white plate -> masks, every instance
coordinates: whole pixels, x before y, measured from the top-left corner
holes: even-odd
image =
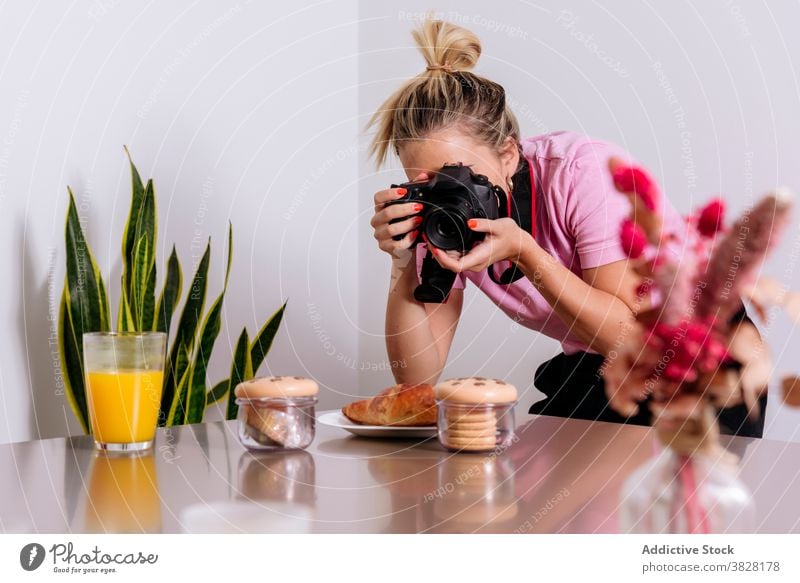
[[[437,433],[437,429],[436,425],[426,426],[405,427],[397,426],[381,426],[357,424],[353,422],[343,415],[340,410],[332,410],[328,411],[323,411],[318,414],[317,419],[321,424],[344,429],[355,435],[366,437],[391,438],[428,438],[435,437]]]

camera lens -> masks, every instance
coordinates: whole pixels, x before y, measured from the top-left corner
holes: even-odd
[[[435,226],[437,231],[437,235],[442,238],[451,239],[456,237],[460,234],[454,224],[449,221],[443,221],[439,220],[441,221],[437,221]]]
[[[457,250],[464,251],[468,249],[468,244],[471,240],[470,233],[466,226],[467,218],[457,209],[444,207],[429,212],[426,218],[425,234],[432,245],[443,250]]]

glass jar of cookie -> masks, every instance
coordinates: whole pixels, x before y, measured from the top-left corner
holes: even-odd
[[[514,386],[502,380],[479,377],[449,379],[438,384],[435,388],[438,411],[438,437],[441,444],[446,448],[453,451],[482,452],[508,447],[514,439],[514,407],[517,401],[517,391]]]
[[[238,432],[241,443],[250,450],[304,449],[313,441],[315,433],[315,405],[317,400],[318,384],[311,379],[298,376],[274,376],[254,378],[239,384],[235,389],[236,403],[239,407],[238,420]]]

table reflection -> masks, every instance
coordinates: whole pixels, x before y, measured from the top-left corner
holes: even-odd
[[[87,480],[84,518],[86,531],[91,532],[118,533],[156,533],[161,531],[161,507],[156,466],[152,451],[135,454],[117,454],[98,451],[93,453]]]
[[[435,487],[423,497],[422,504],[423,508],[421,530],[438,533],[489,532],[507,530],[516,520],[519,514],[519,503],[515,491],[515,481],[513,460],[501,452],[495,452],[488,455],[457,454],[441,459],[437,469]]]
[[[243,498],[255,500],[275,500],[290,503],[313,505],[315,501],[316,468],[313,456],[303,450],[265,454],[246,452],[239,457],[239,490]]]
[[[303,533],[311,532],[316,496],[316,470],[313,456],[305,450],[266,452],[245,452],[239,457],[238,490],[233,499],[190,505],[181,514],[181,524],[184,531],[190,533]]]

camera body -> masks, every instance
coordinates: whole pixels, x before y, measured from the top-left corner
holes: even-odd
[[[446,165],[430,180],[422,182],[410,182],[390,186],[394,188],[404,188],[408,191],[403,197],[386,203],[387,205],[420,202],[424,208],[416,216],[422,217],[418,235],[412,246],[424,241],[423,235],[432,246],[444,250],[454,250],[465,253],[485,237],[485,233],[472,231],[467,224],[470,219],[496,219],[508,216],[508,198],[502,189],[491,184],[486,176],[473,173],[470,168],[460,164]],[[429,249],[423,261],[420,277],[422,283],[413,291],[417,301],[425,303],[443,303],[450,293],[457,274],[440,266]],[[408,216],[389,221],[394,223],[406,220]],[[392,238],[399,241],[403,234]]]
[[[491,184],[486,176],[473,173],[470,168],[461,164],[444,165],[430,180],[423,182],[410,182],[392,186],[392,188],[406,188],[407,194],[386,204],[400,204],[415,202],[423,203],[423,209],[417,214],[423,218],[415,244],[421,242],[423,233],[429,242],[438,249],[466,252],[476,243],[485,238],[485,233],[472,231],[467,225],[468,220],[475,218],[496,219],[508,215],[506,197],[502,189]],[[407,216],[389,221],[393,223],[407,219]],[[394,237],[395,240],[401,240],[403,235]]]

